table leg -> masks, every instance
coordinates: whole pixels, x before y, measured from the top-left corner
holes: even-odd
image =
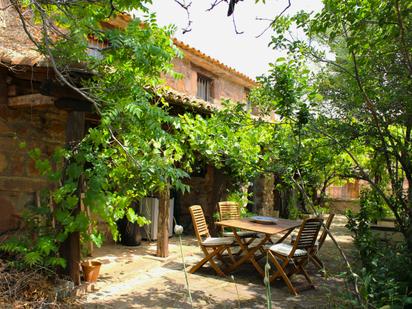
[[[264,272],[262,268],[260,266],[255,259],[254,255],[256,251],[260,249],[269,239],[270,241],[270,235],[265,235],[265,236],[259,243],[256,247],[249,248],[244,244],[239,236],[236,231],[236,228],[233,228],[233,232],[236,239],[244,255],[226,271],[230,272],[235,270],[241,265],[248,261],[250,261],[261,275],[263,278],[264,276]]]
[[[283,240],[287,238],[293,231],[295,228],[294,226],[292,229],[291,227],[291,229],[287,231],[287,233],[280,238],[276,243],[280,243],[284,241]]]

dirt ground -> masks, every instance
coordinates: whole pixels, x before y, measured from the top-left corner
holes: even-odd
[[[94,285],[87,288],[91,291],[82,296],[80,303],[83,308],[191,308],[187,293],[182,261],[177,237],[172,237],[170,241],[170,256],[165,259],[155,258],[156,243],[143,242],[139,247],[127,247],[119,245],[108,245],[96,250],[94,254],[94,259],[103,263],[99,279]],[[213,270],[207,264],[194,274],[189,274],[189,282],[194,308],[252,308],[266,308],[265,291],[263,280],[251,264],[245,264],[240,269],[233,273],[234,282],[230,276],[223,278],[216,275]],[[345,291],[343,279],[338,275],[346,269],[337,249],[328,237],[319,255],[326,266],[326,274],[321,274],[312,264],[307,267],[317,288],[303,291],[296,298],[290,294],[284,283],[279,280],[271,285],[272,302],[273,308],[325,308],[336,307],[339,303],[338,296]],[[345,227],[345,217],[336,215],[331,230],[347,254],[353,257],[352,239]],[[187,270],[203,257],[194,236],[183,236],[183,250]],[[303,276],[293,276],[292,282],[298,286],[303,282]]]

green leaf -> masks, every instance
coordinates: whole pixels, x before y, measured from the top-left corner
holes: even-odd
[[[47,264],[54,267],[59,266],[63,268],[66,268],[67,264],[66,260],[62,258],[58,257],[51,257],[47,259]]]
[[[52,239],[48,237],[42,237],[38,239],[37,244],[36,246],[39,251],[45,255],[50,255],[51,252],[56,252],[58,248],[55,245]]]
[[[40,264],[42,260],[42,257],[39,252],[33,251],[34,252],[30,252],[24,255],[24,260],[28,265],[33,266],[37,264]]]

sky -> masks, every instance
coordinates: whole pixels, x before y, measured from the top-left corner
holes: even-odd
[[[261,36],[257,38],[268,25],[269,21],[258,21],[255,17],[272,19],[288,5],[288,0],[266,0],[266,4],[255,4],[255,0],[247,0],[239,2],[235,7],[236,29],[244,34],[236,34],[231,17],[227,17],[227,3],[222,3],[209,12],[206,11],[214,0],[192,0],[190,11],[192,23],[190,32],[183,34],[181,30],[187,26],[187,13],[173,0],[154,0],[151,9],[157,13],[158,24],[163,25],[174,24],[178,27],[175,37],[210,56],[230,66],[252,78],[264,74],[269,68],[268,64],[275,61],[278,57],[282,56],[282,52],[271,49],[268,45],[271,35],[270,29]],[[285,13],[290,14],[301,10],[318,12],[322,7],[321,0],[292,0],[292,5]],[[186,0],[187,4],[191,0]]]

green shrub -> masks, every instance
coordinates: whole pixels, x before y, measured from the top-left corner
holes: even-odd
[[[240,214],[242,218],[253,216],[254,214],[247,209],[246,205],[253,202],[252,201],[248,199],[251,198],[252,193],[245,192],[238,190],[240,191],[233,191],[228,194],[227,199],[229,201],[235,202],[239,204],[240,206]]]
[[[370,221],[375,222],[383,218],[392,216],[392,213],[380,195],[379,195],[373,190],[369,188],[363,188],[360,193],[360,206],[365,212],[365,214]]]
[[[36,266],[41,266],[53,268],[58,266],[62,267],[66,267],[66,262],[63,258],[59,257],[58,251],[61,241],[57,232],[52,226],[52,215],[49,207],[39,207],[32,205],[28,205],[23,214],[24,228],[20,230],[0,245],[0,251],[4,252],[7,258],[13,266],[20,269],[29,268]]]
[[[370,224],[371,220],[375,220],[382,212],[370,208],[374,200],[362,203],[359,214],[347,213],[348,221],[347,228],[353,233],[355,245],[359,252],[361,263],[357,271],[359,286],[363,304],[367,307],[375,307],[379,308],[388,304],[392,308],[403,308],[408,305],[412,305],[412,295],[411,291],[412,279],[412,258],[406,247],[406,243],[400,243],[394,244],[380,240],[370,231]]]

